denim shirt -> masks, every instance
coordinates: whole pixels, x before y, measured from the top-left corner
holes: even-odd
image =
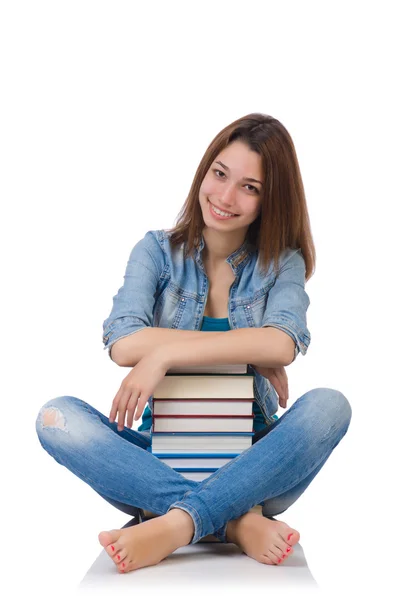
[[[124,277],[124,284],[113,298],[113,305],[110,315],[103,323],[103,343],[110,354],[111,347],[118,340],[148,327],[156,327],[197,331],[201,329],[209,288],[209,282],[202,259],[202,253],[205,243],[203,235],[193,257],[183,258],[183,244],[174,250],[170,245],[168,230],[150,230],[131,250]],[[295,343],[295,358],[300,351],[305,356],[311,339],[306,320],[306,315],[310,301],[305,289],[305,263],[300,249],[286,249],[281,253],[278,275],[275,270],[273,259],[265,276],[259,269],[258,252],[246,239],[241,247],[228,256],[226,260],[235,275],[235,280],[229,290],[228,315],[230,329],[271,326],[290,334]],[[278,396],[270,382],[249,365],[248,369],[254,376],[254,396],[267,424],[271,424],[278,409]],[[149,408],[153,412],[153,396],[149,396]]]

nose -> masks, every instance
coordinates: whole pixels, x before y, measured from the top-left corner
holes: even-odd
[[[234,203],[234,199],[235,193],[234,188],[232,183],[229,183],[224,185],[220,194],[219,195],[219,201],[223,207],[227,210],[231,209],[233,207]]]

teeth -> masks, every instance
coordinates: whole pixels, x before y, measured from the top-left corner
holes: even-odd
[[[211,203],[213,210],[218,214],[222,216],[235,216],[234,214],[230,213],[226,213],[223,211],[221,211],[218,209]]]

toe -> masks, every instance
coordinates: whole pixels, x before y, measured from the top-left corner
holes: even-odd
[[[287,558],[293,554],[293,550],[291,547],[291,549],[287,554],[287,552],[282,554],[281,557],[278,558],[278,564],[280,564],[284,563],[287,559]]]
[[[118,569],[122,572],[127,573],[138,568],[136,563],[133,561],[124,560],[118,565]],[[124,564],[125,566],[123,567],[122,565]]]
[[[98,538],[101,544],[104,548],[107,553],[112,560],[117,564],[124,559],[127,553],[126,549],[121,546],[119,542],[120,534],[120,530],[113,530],[109,531],[104,531],[99,534]]]
[[[268,555],[262,555],[262,557],[260,561],[263,564],[271,565],[274,566],[274,560],[270,559]]]
[[[282,548],[281,548],[277,545],[274,544],[269,550],[268,555],[270,555],[270,551],[274,556],[275,558],[275,562],[279,562],[277,561],[282,558],[285,553]]]
[[[295,545],[299,541],[300,537],[300,535],[298,531],[294,530],[292,530],[287,536],[286,542],[291,546]]]
[[[121,573],[126,573],[129,565],[129,561],[126,559],[122,560],[117,564],[118,571]]]
[[[283,541],[283,545],[282,543],[281,548],[285,552],[286,548],[294,545],[299,541],[300,537],[299,532],[293,529],[286,524],[284,524],[286,529],[278,529],[278,534]]]
[[[269,549],[267,552],[267,555],[274,565],[281,561],[281,557],[280,557]]]
[[[109,546],[115,543],[120,535],[119,530],[112,530],[108,531],[103,531],[98,535],[98,539],[100,543],[103,547]]]
[[[118,561],[116,557],[118,555],[120,555],[120,548],[116,543],[105,547],[105,550],[108,554],[116,564]]]
[[[293,547],[287,547],[284,553],[287,557],[292,555],[294,552],[294,551]]]
[[[119,565],[123,560],[124,562],[127,555],[127,550],[124,548],[117,550],[116,551],[114,554],[113,559],[115,562],[115,563]]]

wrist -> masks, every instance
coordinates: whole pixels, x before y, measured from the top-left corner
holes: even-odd
[[[168,359],[169,357],[168,353],[167,353],[165,348],[163,345],[154,349],[150,354],[151,359],[155,364],[160,365],[165,369],[168,370],[171,366]]]

